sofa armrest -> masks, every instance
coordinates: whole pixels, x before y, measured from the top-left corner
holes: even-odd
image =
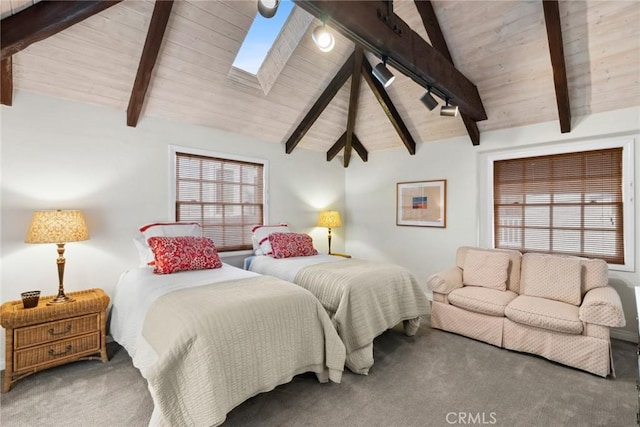
[[[611,327],[621,327],[625,326],[626,322],[620,298],[615,289],[609,286],[590,289],[585,295],[579,310],[579,317],[582,322],[596,324]]]
[[[455,289],[463,287],[462,278],[462,270],[456,266],[431,275],[427,280],[427,285],[430,290],[437,293],[448,294]]]

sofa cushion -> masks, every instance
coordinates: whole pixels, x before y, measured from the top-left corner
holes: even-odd
[[[463,284],[469,286],[482,287],[505,291],[509,264],[509,255],[505,253],[474,250],[469,250],[466,255],[463,267]]]
[[[514,322],[540,328],[564,333],[575,334],[581,334],[583,330],[583,325],[579,318],[579,307],[562,302],[543,298],[521,295],[509,303],[505,310],[506,317]]]
[[[467,253],[472,250],[479,251],[489,252],[493,253],[497,252],[501,253],[505,253],[509,256],[508,277],[506,281],[506,285],[507,289],[520,294],[521,261],[522,255],[519,251],[507,249],[493,249],[465,246],[460,246],[456,252],[456,266],[461,269],[463,268]]]
[[[470,311],[501,317],[505,317],[505,309],[510,302],[518,296],[515,292],[509,291],[500,291],[493,289],[471,286],[465,286],[465,287],[453,290],[448,296],[451,305]]]
[[[582,267],[580,259],[576,257],[569,257],[531,253],[526,253],[522,259],[522,290],[521,294],[529,296],[540,297],[572,304],[578,306],[581,301],[581,277]]]

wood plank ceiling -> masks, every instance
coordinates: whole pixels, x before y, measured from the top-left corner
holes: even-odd
[[[339,22],[341,11],[336,9],[326,23],[337,39],[333,52],[321,53],[311,39],[311,32],[320,21],[308,18],[308,12],[296,6],[290,21],[305,31],[288,59],[280,58],[282,69],[266,94],[259,84],[245,84],[231,65],[257,11],[256,0],[164,1],[123,0],[55,34],[13,52],[5,51],[7,19],[38,3],[32,0],[1,0],[3,54],[1,103],[20,109],[21,90],[128,111],[122,125],[143,125],[145,115],[217,128],[280,144],[298,138],[294,147],[327,152],[328,161],[344,147],[353,147],[363,161],[370,152],[404,146],[411,152],[411,140],[420,143],[467,135],[474,144],[481,142],[484,131],[558,120],[558,133],[570,131],[572,117],[640,105],[640,1],[475,1],[393,2],[391,20],[399,20],[405,43],[409,32],[415,32],[477,89],[487,120],[461,99],[461,118],[440,117],[438,110],[430,111],[420,102],[424,87],[392,66],[404,67],[397,49],[387,53],[396,81],[382,93],[375,90],[367,71],[380,60],[366,50],[363,57]],[[316,106],[349,59],[354,63],[333,90],[336,95]],[[305,9],[333,10],[338,2],[297,2]],[[291,38],[280,37],[270,55],[277,55]],[[385,11],[386,2],[363,2],[362,7]],[[398,42],[381,36],[373,42],[381,47]],[[317,115],[300,129],[305,118],[315,107]],[[155,40],[156,52],[145,46],[146,39]],[[351,156],[351,150],[342,153],[345,167]],[[383,98],[395,109],[397,121]],[[417,65],[421,70],[434,65]],[[368,84],[360,84],[361,75]]]

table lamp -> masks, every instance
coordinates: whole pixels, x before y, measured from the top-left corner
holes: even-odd
[[[35,211],[33,215],[29,229],[24,243],[54,243],[57,245],[58,256],[57,261],[59,284],[57,297],[46,303],[50,305],[70,302],[74,299],[65,295],[64,291],[63,280],[65,263],[64,252],[64,243],[89,240],[89,233],[82,212],[78,210],[50,210],[48,211]]]
[[[324,211],[320,213],[317,225],[319,227],[328,227],[328,254],[331,254],[331,228],[338,227],[342,226],[340,215],[338,211]]]

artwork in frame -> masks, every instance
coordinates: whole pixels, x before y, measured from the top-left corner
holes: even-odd
[[[396,225],[401,226],[446,227],[446,180],[433,180],[431,181],[407,182],[397,183],[397,190]]]

